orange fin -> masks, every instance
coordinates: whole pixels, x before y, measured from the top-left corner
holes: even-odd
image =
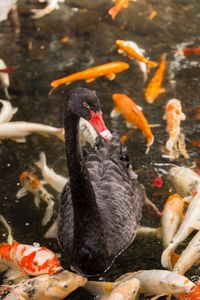
[[[164,88],[160,88],[159,93],[160,94],[162,94],[166,92],[166,89]]]
[[[172,253],[171,257],[171,261],[173,268],[174,266],[178,260],[180,256],[179,254],[178,256],[178,254],[174,252],[175,253]]]
[[[94,81],[95,81],[95,79],[97,78],[94,77],[86,79],[86,83],[90,83]]]
[[[115,73],[110,73],[105,76],[110,80],[114,80],[116,76]]]

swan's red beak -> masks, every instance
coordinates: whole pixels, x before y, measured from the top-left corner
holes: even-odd
[[[102,117],[102,112],[99,112],[95,113],[95,112],[91,110],[90,112],[92,117],[89,121],[95,129],[99,135],[100,134],[106,141],[110,141],[112,139],[112,135],[108,129],[107,128]]]

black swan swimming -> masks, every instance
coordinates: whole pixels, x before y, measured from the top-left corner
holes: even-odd
[[[127,161],[124,162],[122,157],[125,153],[122,145],[116,136],[111,142],[104,142],[110,140],[112,136],[106,127],[102,118],[102,114],[99,100],[95,92],[85,88],[80,88],[71,91],[68,95],[65,107],[64,118],[66,153],[70,180],[65,186],[61,195],[59,207],[58,234],[58,239],[61,246],[70,259],[70,263],[74,270],[85,275],[96,275],[102,273],[111,266],[113,259],[129,246],[133,239],[142,214],[142,208],[144,200],[144,192],[142,187],[136,179],[132,178],[127,167]],[[89,121],[103,138],[99,138],[95,149],[90,148],[84,156],[79,143],[79,122],[80,116]]]

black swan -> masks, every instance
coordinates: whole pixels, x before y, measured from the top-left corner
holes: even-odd
[[[62,193],[59,206],[58,237],[59,242],[64,251],[69,257],[70,263],[74,270],[85,275],[96,275],[102,273],[110,267],[114,258],[130,245],[135,235],[137,227],[141,218],[144,199],[144,192],[142,187],[139,183],[136,178],[132,178],[127,167],[127,161],[124,162],[122,156],[126,154],[117,136],[110,142],[104,142],[110,140],[112,136],[106,127],[102,118],[102,114],[99,100],[95,92],[85,88],[79,88],[71,91],[68,95],[65,107],[64,118],[66,153],[70,180],[65,186]],[[99,138],[95,149],[90,148],[84,156],[79,144],[79,118],[82,117],[90,122],[103,139]]]

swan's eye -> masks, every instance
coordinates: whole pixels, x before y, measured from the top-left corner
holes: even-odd
[[[89,104],[85,101],[83,102],[83,106],[87,108],[87,109],[91,109],[90,108]]]

